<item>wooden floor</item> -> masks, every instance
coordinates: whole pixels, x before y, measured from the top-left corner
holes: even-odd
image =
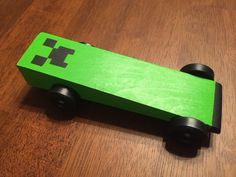
[[[0,177],[126,177],[211,177],[236,176],[236,84],[236,0],[119,0],[115,1],[97,0],[14,0],[8,1],[0,0]],[[215,69],[215,79],[223,85],[223,112],[222,133],[218,135],[212,135],[209,147],[204,147],[198,150],[191,148],[185,148],[175,144],[163,142],[163,135],[165,131],[165,125],[160,124],[136,114],[85,101],[81,103],[78,115],[70,120],[57,120],[70,116],[57,112],[49,103],[46,92],[32,88],[26,84],[15,65],[34,37],[41,31],[47,32],[78,41],[86,41],[98,47],[179,70],[185,64],[196,62],[203,63]]]

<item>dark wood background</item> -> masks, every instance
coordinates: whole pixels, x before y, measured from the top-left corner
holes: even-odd
[[[115,1],[97,0],[0,0],[0,177],[85,177],[195,177],[209,177],[236,176],[236,113],[235,109],[236,93],[236,0],[119,0]],[[41,31],[47,32],[78,41],[86,41],[98,47],[172,68],[177,70],[187,63],[198,62],[211,66],[215,70],[216,80],[223,84],[223,112],[222,133],[218,135],[213,135],[209,146],[197,150],[190,148],[181,147],[173,143],[169,144],[162,140],[165,125],[160,124],[136,114],[85,101],[81,103],[79,113],[72,119],[67,121],[58,119],[70,116],[54,110],[47,99],[47,93],[30,87],[25,82],[15,65],[34,37]]]

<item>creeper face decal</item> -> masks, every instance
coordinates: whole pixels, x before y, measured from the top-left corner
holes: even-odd
[[[52,39],[47,38],[43,45],[48,47],[52,48],[52,50],[48,57],[44,57],[37,55],[34,57],[31,63],[41,66],[49,59],[51,60],[50,63],[51,64],[61,67],[66,68],[67,64],[66,62],[65,64],[65,60],[67,56],[67,55],[72,54],[70,55],[74,54],[75,51],[71,49],[61,46],[57,47],[59,48],[54,48],[55,44],[56,46],[57,41]]]

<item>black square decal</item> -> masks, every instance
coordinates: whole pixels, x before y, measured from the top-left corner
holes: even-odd
[[[39,56],[40,55],[36,55],[33,59],[31,63],[41,66],[46,62],[47,58]]]
[[[52,39],[47,38],[44,43],[43,45],[53,48],[54,48],[55,45],[57,41]]]

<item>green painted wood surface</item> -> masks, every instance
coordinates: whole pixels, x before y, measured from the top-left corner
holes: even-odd
[[[203,122],[208,125],[212,126],[212,120],[214,100],[215,82],[210,80],[200,78],[178,71],[125,56],[97,48],[88,46],[80,43],[45,33],[40,33],[35,39],[24,54],[17,65],[27,81],[30,85],[48,90],[55,84],[62,84],[71,87],[79,93],[82,98],[96,102],[120,108],[169,121],[168,120],[176,115],[195,118]],[[63,46],[75,50],[74,55],[68,55],[65,60],[68,65],[64,68],[50,64],[49,58],[43,66],[39,66],[31,63],[35,55],[48,57],[52,49],[43,45],[47,38],[57,40],[56,48]]]

